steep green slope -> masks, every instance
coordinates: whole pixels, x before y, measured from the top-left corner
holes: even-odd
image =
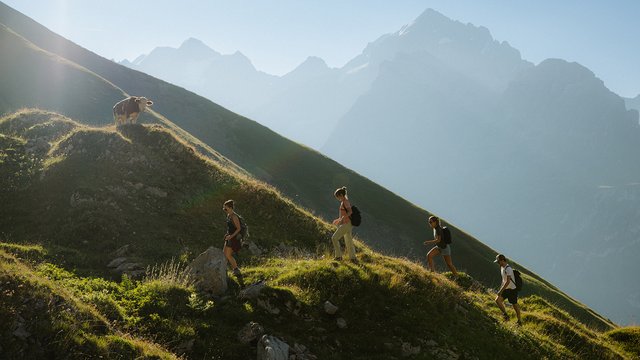
[[[98,75],[128,93],[148,96],[156,102],[154,108],[163,115],[156,115],[157,120],[171,127],[190,143],[222,164],[239,165],[235,170],[248,172],[257,178],[272,185],[296,203],[327,219],[335,217],[337,204],[331,193],[339,186],[346,185],[351,189],[352,200],[364,211],[364,225],[355,232],[374,248],[416,259],[422,259],[427,250],[421,242],[431,236],[426,224],[427,212],[320,154],[283,138],[254,122],[232,113],[203,98],[177,87],[113,63],[75,45],[0,3],[0,21],[34,44],[62,56],[83,68],[88,78]],[[496,252],[462,231],[453,227],[455,264],[486,285],[497,286],[499,280],[493,259]],[[546,283],[534,274],[524,270],[532,279],[526,289],[526,293],[541,293],[590,325],[603,329],[610,329],[612,324]],[[129,242],[130,238],[141,236],[137,229],[149,223],[137,219],[128,223],[119,216],[117,211],[95,210],[95,215],[81,213],[84,219],[94,219],[102,228],[114,231],[118,236],[104,239],[110,246]],[[112,190],[104,188],[90,190],[86,198],[82,184],[74,184],[76,191],[58,199],[72,202],[71,195],[85,206],[105,197],[110,198]],[[160,252],[179,247],[178,235],[168,230],[161,234],[160,230],[169,227],[163,223],[152,233],[163,239],[168,249],[154,249]],[[67,242],[78,242],[78,237],[92,235],[96,228],[87,228],[76,234],[75,221],[68,217],[70,225],[66,228]],[[133,216],[161,214],[158,209],[164,206],[175,210],[176,204],[163,197],[157,201],[158,208],[135,209]],[[128,194],[139,184],[148,192],[143,182],[130,182],[133,186],[121,183],[113,185],[116,193],[122,189]],[[30,231],[29,226],[13,224],[11,234],[20,239]],[[97,115],[111,108],[113,99],[93,103]],[[196,243],[202,244],[211,227],[202,225]],[[69,191],[71,185],[66,183],[63,172],[54,185]],[[38,86],[40,79],[25,77],[23,86]],[[63,101],[63,112],[71,112],[77,101]],[[14,211],[5,210],[10,214],[28,214],[30,209],[25,205]],[[84,91],[83,99],[100,96],[97,92]],[[68,86],[65,82],[50,85],[57,91]],[[7,110],[20,108],[24,103],[6,104]],[[43,235],[31,235],[41,238],[57,237],[57,231]],[[178,228],[185,222],[172,220],[167,223]],[[15,46],[31,46],[26,42],[17,42]],[[52,163],[65,156],[50,157]],[[12,142],[20,141],[10,136],[5,141]],[[181,130],[186,130],[199,138],[194,138]],[[88,135],[92,140],[96,136],[91,130]],[[153,179],[151,188],[157,188],[157,183]],[[207,195],[190,194],[203,199]],[[18,65],[11,70],[20,73]],[[186,214],[180,220],[190,221]],[[84,175],[94,174],[83,170]],[[2,51],[0,59],[7,55]]]
[[[46,278],[5,250],[0,249],[0,357],[4,359],[85,358],[136,359],[176,359],[176,356],[157,345],[120,332],[112,326],[103,315],[71,293],[67,288]],[[4,245],[12,250],[24,253],[25,248]],[[29,250],[37,252],[42,251],[36,248]]]
[[[94,271],[113,259],[104,256],[127,244],[131,246],[131,250],[143,263],[179,255],[185,246],[198,252],[211,245],[221,248],[225,217],[221,209],[223,201],[231,198],[237,201],[237,211],[251,221],[252,238],[266,248],[274,242],[313,249],[320,243],[327,243],[329,228],[280,196],[276,191],[247,178],[242,178],[198,154],[189,146],[176,139],[172,133],[157,125],[147,127],[139,125],[125,126],[116,131],[86,127],[56,114],[34,110],[26,110],[0,119],[2,165],[0,169],[0,189],[4,202],[0,209],[0,229],[14,238],[41,242],[67,266]]]

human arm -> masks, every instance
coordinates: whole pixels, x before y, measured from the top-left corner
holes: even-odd
[[[339,217],[333,221],[334,226],[335,225],[344,224],[345,222],[345,217],[350,217],[353,212],[349,201],[347,200],[343,200],[345,201],[341,202],[339,213]],[[342,211],[344,210],[346,214],[347,215],[343,215]]]

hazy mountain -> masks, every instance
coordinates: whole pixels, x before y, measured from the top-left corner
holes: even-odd
[[[626,98],[624,99],[627,107],[629,109],[634,109],[640,111],[640,94],[634,98]]]
[[[626,110],[622,99],[610,91],[587,68],[560,60],[547,60],[534,67],[525,66],[507,85],[503,92],[493,92],[489,84],[427,54],[416,53],[411,56],[398,56],[384,64],[372,87],[341,120],[334,134],[323,149],[328,154],[406,196],[431,207],[440,214],[462,219],[462,227],[479,235],[493,246],[501,246],[573,291],[579,298],[600,308],[618,321],[631,321],[631,316],[638,311],[639,286],[634,283],[635,264],[626,254],[638,253],[637,213],[626,204],[636,201],[635,190],[627,184],[640,182],[640,168],[636,160],[640,152],[640,132],[637,112]],[[591,286],[593,280],[612,277],[611,268],[603,265],[603,261],[611,262],[626,258],[615,281],[600,282],[598,287]],[[620,190],[603,192],[599,185],[623,186]],[[343,147],[346,138],[356,147]],[[611,237],[604,236],[610,228]]]

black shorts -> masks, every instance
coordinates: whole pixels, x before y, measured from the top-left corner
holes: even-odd
[[[518,297],[518,293],[516,289],[506,289],[502,291],[502,295],[501,296],[509,301],[509,303],[513,304],[517,304]]]
[[[238,234],[238,235],[233,238],[229,240],[225,241],[225,247],[230,247],[235,253],[239,252],[242,246],[241,239],[241,235]]]

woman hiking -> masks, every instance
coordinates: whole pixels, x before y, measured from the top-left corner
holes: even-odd
[[[435,244],[428,253],[427,256],[427,261],[430,271],[435,272],[434,262],[433,258],[439,255],[442,255],[446,264],[452,273],[456,276],[458,275],[457,270],[453,264],[451,257],[451,245],[446,243],[443,238],[443,230],[439,218],[435,216],[430,216],[428,219],[429,226],[433,229],[434,240],[428,240],[423,243],[426,245]]]
[[[334,260],[342,261],[342,253],[339,240],[344,237],[345,241],[345,249],[347,254],[346,257],[352,261],[357,262],[352,236],[352,226],[350,218],[352,210],[347,194],[347,187],[343,187],[335,190],[334,194],[335,198],[340,202],[339,213],[339,217],[332,222],[338,227],[332,237],[332,241],[334,248]]]
[[[241,229],[240,219],[234,210],[234,200],[228,200],[223,205],[223,210],[227,215],[226,221],[227,227],[227,232],[224,238],[224,254],[228,261],[232,269],[234,275],[238,277],[242,275],[235,259],[232,255],[241,249],[241,237],[240,233]]]

